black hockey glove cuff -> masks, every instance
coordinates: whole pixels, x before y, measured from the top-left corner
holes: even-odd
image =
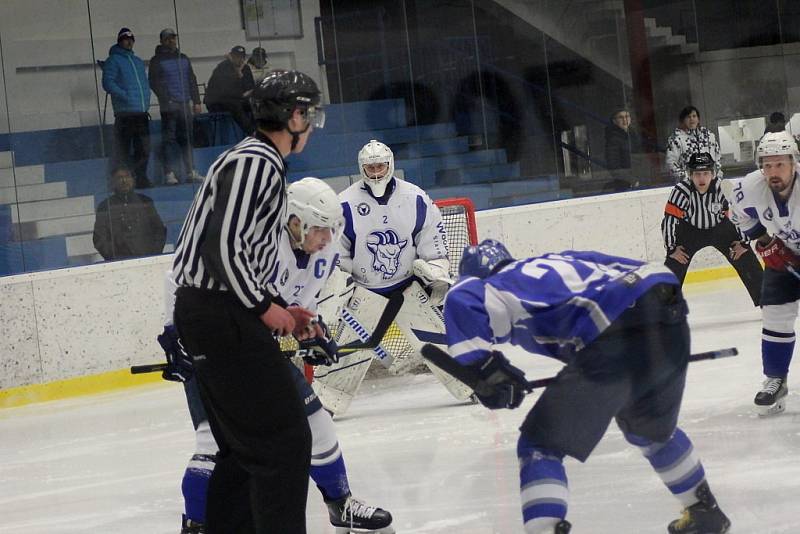
[[[302,357],[305,362],[310,365],[324,365],[329,366],[338,362],[339,358],[337,353],[338,349],[338,345],[330,337],[329,329],[320,316],[316,322],[323,329],[323,336],[301,341],[299,341],[299,346],[298,355]]]
[[[178,382],[185,382],[191,379],[193,375],[193,364],[191,358],[184,348],[179,338],[176,328],[172,325],[166,325],[162,334],[157,337],[158,341],[165,353],[167,364],[166,368],[162,371],[162,378],[166,380]]]
[[[516,408],[521,404],[526,394],[528,384],[523,371],[513,366],[501,352],[495,351],[490,354],[488,359],[481,363],[474,366],[481,378],[475,389],[475,395],[481,403],[489,409]]]

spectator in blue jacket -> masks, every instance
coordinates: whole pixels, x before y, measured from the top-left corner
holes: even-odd
[[[160,43],[155,50],[155,55],[150,59],[149,70],[150,86],[158,98],[160,108],[162,135],[162,155],[166,185],[174,185],[179,183],[178,176],[195,181],[202,181],[202,176],[194,169],[192,155],[192,134],[193,114],[201,113],[201,103],[196,78],[189,58],[178,49],[177,33],[172,28],[166,28],[160,32]]]
[[[149,119],[150,91],[144,63],[133,51],[135,37],[130,29],[124,27],[119,30],[116,44],[110,48],[109,55],[103,66],[103,87],[111,96],[115,118],[114,131],[115,144],[114,151],[114,162],[112,166],[125,165],[134,171],[136,188],[146,188],[152,186],[147,176],[147,165],[149,154]]]

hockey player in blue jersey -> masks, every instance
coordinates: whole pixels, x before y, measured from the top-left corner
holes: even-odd
[[[800,191],[795,187],[800,173],[800,156],[795,138],[785,131],[764,134],[757,147],[756,158],[759,169],[745,176],[732,191],[732,219],[746,237],[755,241],[756,252],[761,256],[765,264],[761,295],[762,317],[762,365],[765,378],[761,389],[753,400],[761,416],[783,413],[788,393],[787,378],[795,344],[794,326],[798,315],[798,302],[800,298],[800,201]]]
[[[287,192],[288,218],[281,239],[276,267],[271,284],[288,305],[298,305],[311,310],[317,309],[316,297],[333,270],[338,256],[337,238],[342,226],[341,208],[335,192],[321,180],[308,177],[290,185]],[[351,532],[393,534],[391,514],[385,510],[365,504],[351,495],[344,460],[333,422],[299,369],[291,365],[297,388],[304,403],[312,437],[310,474],[328,506],[331,523],[338,534]],[[182,486],[186,511],[183,517],[182,534],[199,534],[205,532],[206,495],[218,448],[209,428],[207,417],[194,379],[184,383],[193,424],[196,430],[196,450],[185,470]],[[171,369],[179,373],[178,379],[186,376],[186,368],[178,365],[181,349],[173,328],[166,326],[172,337],[161,335],[159,340],[176,363]],[[171,317],[174,283],[167,279],[167,318]],[[326,363],[327,355],[318,351],[307,357],[316,364]],[[317,326],[316,335],[324,337],[325,333]]]
[[[532,352],[564,361],[565,367],[544,391],[522,424],[518,447],[523,521],[526,534],[567,534],[572,526],[567,520],[568,490],[563,458],[568,455],[585,462],[614,418],[628,442],[639,448],[665,484],[684,506],[682,517],[669,523],[669,533],[715,534],[727,532],[731,523],[719,508],[706,480],[704,470],[687,435],[677,426],[689,355],[689,331],[686,320],[687,309],[677,278],[664,266],[593,252],[570,251],[515,261],[502,243],[489,239],[465,250],[459,268],[461,278],[447,295],[444,311],[449,351],[462,365],[473,366],[491,388],[477,396],[483,405],[493,409],[519,407],[525,395],[525,375],[492,347],[507,342]]]

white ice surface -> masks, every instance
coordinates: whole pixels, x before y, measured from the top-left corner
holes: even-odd
[[[166,383],[122,392],[4,410],[0,410],[0,533],[17,534],[95,533],[135,534],[177,534],[183,506],[179,484],[195,443],[181,387]],[[336,422],[355,496],[393,512],[397,533],[521,533],[516,453],[517,427],[538,396],[532,394],[519,410],[493,412],[474,405],[456,405],[430,375],[377,380],[365,383],[347,415]],[[697,446],[714,493],[733,522],[732,533],[798,533],[800,526],[800,400],[791,394],[786,414],[761,420],[753,412],[752,399],[760,383],[760,321],[738,279],[688,286],[694,352],[737,345],[741,353],[737,358],[691,364],[680,423]],[[636,450],[626,443],[614,424],[586,464],[566,461],[571,493],[569,516],[575,534],[627,534],[664,533],[668,522],[679,515],[679,506]],[[311,484],[308,502],[309,534],[331,534],[326,511],[316,488]],[[511,356],[533,378],[547,375],[558,368],[544,358],[516,353]]]

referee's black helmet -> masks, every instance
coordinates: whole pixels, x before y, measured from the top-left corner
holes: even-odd
[[[251,98],[251,105],[254,118],[263,126],[271,130],[284,129],[296,108],[304,112],[311,110],[309,114],[309,120],[316,127],[321,127],[320,118],[324,123],[324,112],[320,107],[321,93],[317,85],[312,78],[302,72],[291,70],[277,70],[268,74],[253,91]]]
[[[687,165],[689,172],[698,171],[715,171],[715,162],[709,153],[705,152],[701,152],[699,153],[693,153],[688,160]]]

